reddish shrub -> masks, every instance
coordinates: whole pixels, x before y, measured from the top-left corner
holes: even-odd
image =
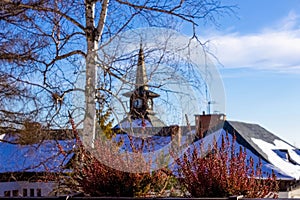
[[[135,157],[128,157],[128,154],[124,153],[124,154],[119,153],[119,147],[117,143],[114,146],[111,139],[105,140],[97,140],[95,143],[95,149],[88,151],[86,149],[82,144],[72,120],[71,121],[73,130],[77,139],[77,148],[72,163],[72,173],[65,183],[68,188],[85,193],[86,195],[93,196],[112,196],[123,197],[146,196],[150,193],[154,193],[158,196],[163,193],[164,189],[167,189],[170,181],[171,173],[168,169],[162,169],[154,172],[150,172],[151,160],[146,161],[146,160],[142,154],[141,149],[135,149]],[[130,171],[135,168],[138,172],[140,168],[141,173],[135,173]],[[92,155],[100,155],[96,157]],[[104,134],[103,137],[107,137]]]
[[[221,145],[219,148],[215,140],[211,148],[207,151],[203,151],[203,144],[200,145],[200,150],[195,147],[190,149],[184,154],[182,158],[177,160],[179,167],[178,171],[181,177],[180,182],[185,186],[192,196],[197,197],[224,197],[234,195],[243,195],[250,198],[277,197],[276,192],[278,191],[278,187],[274,173],[269,175],[267,179],[262,178],[261,164],[254,166],[253,158],[247,159],[246,151],[240,148],[238,153],[235,148],[236,142],[234,136],[231,143],[227,133],[225,139],[223,136]]]

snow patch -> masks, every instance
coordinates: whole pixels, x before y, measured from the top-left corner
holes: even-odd
[[[2,140],[4,139],[5,135],[6,134],[1,134],[0,136],[0,140]],[[2,141],[0,141],[0,142],[1,142]]]
[[[138,119],[134,119],[136,120],[128,121],[127,120],[119,125],[119,124],[114,128],[120,128],[124,129],[129,128],[134,128],[149,127],[153,127],[150,121],[146,120]]]
[[[299,180],[300,176],[300,156],[295,152],[296,148],[283,141],[279,140],[274,140],[273,144],[267,142],[260,139],[252,138],[251,139],[268,157],[269,162],[274,165],[278,168],[285,173],[298,180]],[[279,156],[274,150],[285,150],[287,151],[289,155],[289,159],[285,159]]]

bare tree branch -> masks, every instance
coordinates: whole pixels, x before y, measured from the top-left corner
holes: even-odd
[[[100,15],[100,18],[98,22],[97,31],[97,35],[95,39],[99,42],[99,40],[103,33],[103,31],[105,24],[107,13],[108,8],[109,0],[103,0],[102,3],[102,7]]]
[[[66,14],[57,9],[53,8],[49,8],[39,5],[38,3],[30,5],[31,4],[23,4],[19,2],[15,2],[11,0],[4,0],[5,2],[6,3],[14,7],[15,8],[29,9],[37,11],[52,12],[57,14],[65,18],[66,19],[71,22],[79,28],[84,31],[85,29],[85,27],[81,24],[77,20]]]

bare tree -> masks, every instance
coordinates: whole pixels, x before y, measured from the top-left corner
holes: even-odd
[[[75,114],[84,112],[83,129],[84,137],[92,143],[95,135],[96,119],[96,106],[95,102],[97,82],[108,83],[104,86],[106,91],[110,90],[110,77],[121,79],[125,72],[120,69],[112,67],[102,67],[104,76],[97,78],[97,70],[99,59],[97,52],[106,46],[115,36],[124,31],[141,27],[165,27],[179,30],[182,25],[189,24],[193,33],[191,37],[197,38],[196,27],[198,23],[209,21],[215,22],[218,17],[225,14],[232,13],[233,6],[222,4],[221,0],[182,0],[178,1],[160,0],[145,0],[141,1],[133,0],[63,0],[1,0],[0,23],[1,32],[0,37],[0,51],[1,73],[8,78],[0,85],[11,91],[19,89],[18,92],[26,93],[23,89],[29,89],[38,103],[28,106],[32,110],[38,111],[37,120],[56,126],[61,126],[68,121],[67,110]],[[85,86],[84,91],[85,103],[84,107],[75,107],[73,101],[75,91],[82,91],[77,85],[81,70],[85,75]],[[5,81],[13,81],[22,85],[21,89],[11,84],[7,87]],[[0,93],[4,98],[6,94]],[[28,95],[23,97],[30,98]]]

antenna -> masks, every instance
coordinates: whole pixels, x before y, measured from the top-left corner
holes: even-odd
[[[206,82],[205,87],[206,96],[207,108],[207,114],[211,114],[211,106],[212,104],[216,104],[216,101],[210,100],[210,95],[209,97],[207,84]]]
[[[216,102],[214,101],[208,101],[208,114],[211,114],[210,110],[211,112],[211,104],[216,104]]]
[[[207,109],[207,114],[210,114],[210,105],[209,101],[210,103],[208,95],[208,90],[207,83],[205,83],[205,88],[206,98],[206,102],[208,102]]]

